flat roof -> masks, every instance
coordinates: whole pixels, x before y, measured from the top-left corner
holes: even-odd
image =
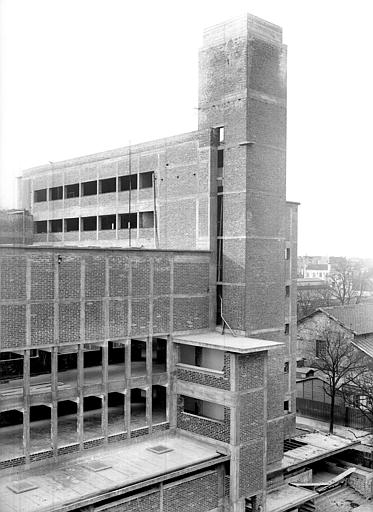
[[[296,507],[320,495],[317,492],[299,487],[295,487],[288,484],[285,484],[267,493],[267,499],[266,497],[267,512],[281,512],[288,511],[290,507]]]
[[[97,496],[120,489],[186,468],[186,474],[189,467],[221,457],[227,459],[217,452],[214,446],[183,435],[166,433],[160,436],[149,438],[129,444],[118,442],[51,463],[47,463],[27,470],[17,468],[17,472],[0,478],[1,512],[56,512],[74,510],[80,506],[86,505]],[[157,451],[149,451],[153,447]]]
[[[207,348],[245,354],[248,353],[264,351],[283,345],[282,343],[267,340],[252,338],[241,336],[234,336],[231,334],[222,334],[216,331],[212,332],[174,336],[173,341],[179,344],[192,345]]]

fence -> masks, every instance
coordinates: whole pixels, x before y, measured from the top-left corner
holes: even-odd
[[[370,421],[360,410],[335,404],[334,413],[334,423],[337,424],[353,428],[362,429],[371,431],[373,428],[373,417]],[[301,415],[307,417],[324,421],[329,421],[330,417],[330,412],[331,406],[327,403],[301,398],[296,398],[296,412]]]

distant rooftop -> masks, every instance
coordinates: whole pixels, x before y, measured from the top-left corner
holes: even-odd
[[[328,285],[326,281],[321,279],[322,278],[297,278],[297,286],[301,288],[309,287],[310,288],[315,288],[319,287],[326,288]]]
[[[229,352],[242,353],[242,354],[256,352],[264,351],[275,348],[282,345],[282,343],[259,339],[240,336],[234,336],[231,334],[222,334],[215,331],[199,334],[184,335],[174,337],[174,342],[181,344],[199,346],[199,347],[222,350]]]
[[[340,306],[320,308],[320,310],[335,318],[348,328],[354,331],[358,335],[362,334],[373,333],[373,303],[367,304],[357,304]]]
[[[366,354],[370,357],[373,358],[373,333],[372,335],[365,337],[355,338],[352,342],[355,346]]]
[[[327,271],[329,267],[328,268],[328,264],[322,264],[318,263],[320,264],[308,264],[306,268],[306,270],[319,271],[323,270]]]

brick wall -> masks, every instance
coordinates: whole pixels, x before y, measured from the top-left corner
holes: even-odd
[[[164,495],[163,508],[164,512],[173,512],[177,511],[184,512],[206,512],[217,508],[219,503],[218,480],[217,471],[202,476],[198,476],[187,481],[176,484],[164,489]]]
[[[283,416],[275,420],[268,421],[267,426],[267,465],[277,461],[281,461],[283,454],[283,443],[284,437],[283,422]]]
[[[143,496],[139,495],[130,500],[120,504],[114,505],[108,508],[105,508],[106,511],[111,512],[159,512],[160,508],[160,493],[161,492],[157,491],[150,494]]]
[[[183,397],[178,396],[177,411],[177,427],[184,430],[213,439],[227,443],[230,441],[230,410],[228,407],[224,407],[224,421],[219,421],[204,417],[198,416],[184,412],[184,404]]]
[[[242,446],[240,449],[239,483],[240,489],[240,496],[249,496],[255,494],[263,489],[263,481],[264,463],[263,459],[264,443],[256,441],[251,444]]]
[[[172,331],[185,331],[209,327],[209,254],[197,252],[185,253],[112,250],[89,250],[57,248],[12,248],[0,247],[0,350],[24,347],[28,338],[31,346],[53,345],[55,337],[62,344],[105,340],[109,332],[110,339],[168,333]]]
[[[177,367],[176,376],[178,380],[183,380],[187,382],[195,383],[216,388],[221,389],[230,389],[230,381],[229,377],[215,375],[206,371],[201,372],[196,369],[189,369],[185,368]]]

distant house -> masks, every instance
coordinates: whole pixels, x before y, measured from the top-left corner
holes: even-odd
[[[373,304],[367,303],[365,304],[358,304],[320,308],[298,321],[298,358],[303,359],[306,365],[309,365],[311,355],[318,357],[318,355],[323,349],[324,340],[323,339],[323,334],[326,328],[331,329],[336,332],[342,332],[345,338],[351,341],[357,348],[373,359]]]
[[[319,263],[317,264],[310,264],[306,266],[304,273],[304,277],[307,278],[316,278],[324,280],[327,280],[328,276],[330,272],[330,265],[326,263]]]
[[[327,383],[321,371],[311,367],[313,359],[321,357],[326,345],[326,331],[340,333],[360,352],[362,357],[365,355],[371,358],[373,365],[373,304],[359,304],[319,308],[314,312],[298,321],[298,352],[297,356],[298,366],[296,374],[297,400],[297,414],[325,420],[329,420],[330,397],[327,392]],[[352,408],[347,406],[342,393],[338,391],[336,397],[335,422],[357,428],[371,428],[371,423],[359,410],[355,409],[356,405]],[[350,391],[354,401],[361,401],[368,399],[350,387]]]

